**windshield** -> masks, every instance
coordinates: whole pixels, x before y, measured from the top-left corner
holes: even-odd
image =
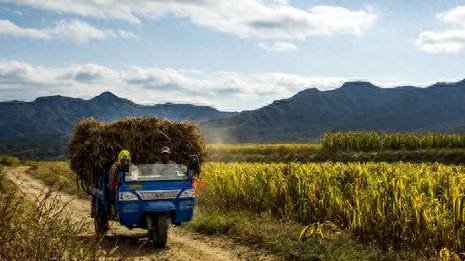
[[[187,167],[183,165],[172,163],[167,164],[152,164],[134,165],[130,165],[129,172],[126,176],[126,181],[146,181],[169,180],[185,180],[188,178],[186,173],[187,171]]]

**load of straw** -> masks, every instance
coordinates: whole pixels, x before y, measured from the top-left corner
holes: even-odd
[[[188,164],[189,156],[196,153],[199,157],[201,163],[205,157],[205,148],[204,141],[197,128],[194,124],[187,122],[175,122],[158,118],[147,118],[126,118],[119,121],[111,122],[98,122],[92,118],[82,120],[75,126],[69,148],[69,155],[71,168],[77,175],[81,183],[85,185],[95,184],[105,169],[110,167],[117,159],[117,155],[121,150],[126,149],[130,151],[132,164],[148,164],[158,162],[161,148],[167,145],[171,150],[171,159],[180,164]]]

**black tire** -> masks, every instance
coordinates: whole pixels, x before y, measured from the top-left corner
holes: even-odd
[[[104,236],[109,229],[109,224],[108,215],[100,208],[103,206],[97,206],[97,207],[95,211],[94,221],[95,233],[100,236]]]
[[[151,239],[152,239],[153,246],[157,248],[165,248],[166,246],[168,234],[168,230],[170,221],[170,216],[166,213],[159,213],[161,214],[157,214],[153,215],[153,228],[149,231]]]

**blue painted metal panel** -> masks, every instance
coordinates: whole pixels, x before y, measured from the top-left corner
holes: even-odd
[[[160,200],[156,201],[148,201],[144,203],[143,204],[143,211],[146,212],[163,212],[176,211],[176,207],[174,203],[175,202],[170,200],[168,201],[163,201]]]
[[[118,192],[129,192],[133,193],[137,196],[138,200],[130,201],[120,201],[118,198],[117,206],[119,222],[123,225],[129,227],[145,227],[145,222],[144,215],[148,212],[170,212],[174,213],[172,222],[176,223],[187,222],[192,220],[195,203],[195,198],[181,198],[177,197],[172,199],[154,200],[142,200],[137,193],[137,191],[172,190],[179,190],[181,194],[184,190],[193,188],[191,180],[179,181],[153,181],[131,182],[124,182],[124,173],[119,173],[119,184]]]

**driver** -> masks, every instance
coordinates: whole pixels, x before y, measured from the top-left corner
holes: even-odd
[[[116,192],[118,185],[118,172],[122,169],[126,168],[129,163],[131,159],[130,151],[126,150],[122,150],[118,155],[118,160],[112,166],[109,173],[109,189],[112,195]]]
[[[116,195],[118,187],[118,175],[119,171],[123,170],[123,171],[129,167],[131,156],[130,152],[127,150],[122,150],[118,155],[118,160],[112,166],[109,172],[109,182],[108,186],[110,194],[110,203],[111,213],[116,213],[115,209]]]
[[[160,161],[156,162],[156,164],[175,164],[177,163],[171,160],[170,159],[171,151],[169,147],[166,146],[162,148],[160,152]]]

